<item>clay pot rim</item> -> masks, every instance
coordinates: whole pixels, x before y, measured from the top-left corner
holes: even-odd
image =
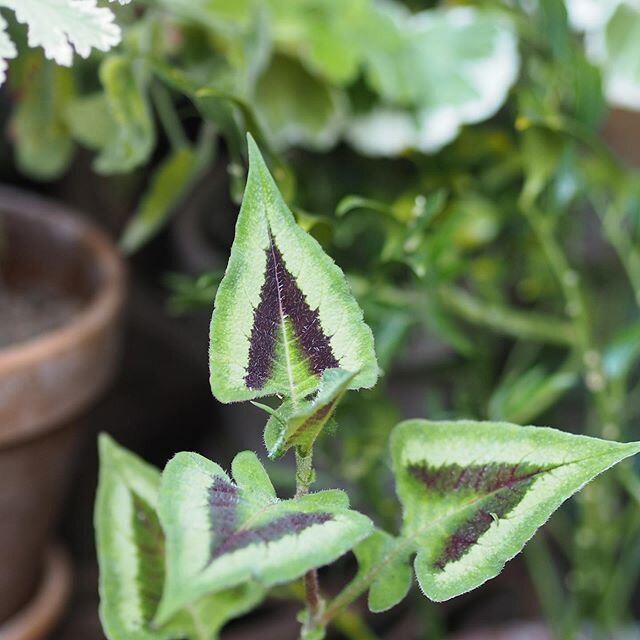
[[[77,241],[86,243],[99,269],[102,281],[85,306],[65,324],[48,332],[0,350],[0,376],[17,368],[26,367],[33,363],[48,359],[59,353],[72,349],[74,344],[97,332],[117,314],[124,301],[125,283],[125,270],[114,244],[99,228],[66,205],[10,187],[0,185],[0,211],[18,212],[26,217],[40,221],[48,228],[57,224],[63,224],[72,229]]]

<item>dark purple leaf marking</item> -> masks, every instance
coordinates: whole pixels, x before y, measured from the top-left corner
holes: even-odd
[[[287,535],[297,534],[314,525],[325,523],[333,519],[333,514],[326,512],[296,512],[287,514],[263,525],[247,528],[237,528],[237,510],[240,497],[238,487],[232,483],[220,477],[215,478],[209,490],[208,502],[210,510],[210,519],[214,536],[211,551],[211,562],[224,555],[257,543],[267,543],[275,541]]]
[[[442,550],[433,563],[434,569],[443,570],[449,563],[459,560],[489,529],[495,517],[500,518],[504,517],[518,505],[539,475],[554,468],[526,464],[491,463],[482,465],[472,465],[464,467],[456,464],[433,468],[423,465],[412,465],[408,467],[409,474],[417,479],[426,489],[442,495],[461,494],[461,498],[478,497],[469,502],[470,515],[453,532],[448,538]],[[477,504],[476,510],[471,508]]]
[[[223,555],[236,551],[256,543],[268,543],[276,541],[288,535],[297,534],[312,526],[325,523],[333,519],[332,514],[325,512],[312,512],[308,513],[299,512],[288,514],[275,519],[267,524],[247,529],[241,529],[222,542],[220,546],[214,551],[213,560]]]
[[[293,440],[297,440],[307,432],[319,424],[329,416],[334,409],[337,403],[337,399],[321,407],[301,424],[295,432],[291,434],[287,441],[287,445],[290,445]]]
[[[239,490],[237,486],[230,482],[218,476],[216,476],[209,490],[208,499],[209,511],[213,537],[211,552],[211,559],[216,558],[216,551],[219,545],[232,536],[236,528],[236,522],[237,510],[239,499]]]
[[[142,621],[146,624],[152,621],[155,616],[158,605],[162,595],[165,575],[164,556],[164,537],[158,517],[155,510],[144,498],[132,491],[131,494],[133,506],[133,535],[137,553],[137,563],[136,582],[140,599]]]
[[[249,361],[245,377],[246,386],[251,389],[260,389],[268,382],[273,370],[278,334],[282,317],[289,318],[297,342],[307,360],[312,373],[319,375],[326,369],[339,367],[339,364],[334,355],[328,338],[322,330],[317,309],[311,309],[293,277],[287,269],[279,250],[273,242],[266,250],[267,260],[265,279],[261,289],[260,301],[254,312],[254,322],[250,338]]]

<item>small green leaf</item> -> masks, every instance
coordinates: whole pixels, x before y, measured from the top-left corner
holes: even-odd
[[[630,372],[640,357],[640,323],[636,323],[627,327],[615,335],[605,350],[603,356],[603,367],[607,377],[618,380],[624,379]]]
[[[342,272],[314,239],[297,226],[253,140],[249,138],[250,169],[243,201],[236,228],[236,235],[225,275],[218,289],[211,324],[210,366],[212,391],[221,402],[231,402],[279,394],[298,402],[315,391],[325,370],[335,368],[357,373],[348,388],[372,387],[378,375],[372,332],[362,319],[362,313],[351,293]]]
[[[100,478],[95,510],[95,521],[100,572],[100,615],[104,629],[110,640],[172,640],[179,637],[201,637],[204,629],[209,640],[216,640],[219,631],[228,621],[245,613],[257,605],[264,598],[265,590],[255,582],[247,582],[232,589],[206,595],[196,601],[185,602],[185,609],[176,612],[164,626],[158,627],[152,623],[162,596],[165,577],[165,538],[157,515],[158,493],[161,473],[115,443],[109,436],[102,434],[100,438]]]
[[[403,551],[399,546],[397,539],[381,530],[377,530],[354,549],[359,566],[358,573],[354,579],[354,583],[375,571],[376,576],[369,589],[368,602],[369,609],[374,612],[381,612],[392,608],[404,599],[412,584],[413,574],[409,560],[411,553],[410,547]]]
[[[81,144],[91,149],[101,149],[109,144],[116,134],[116,128],[110,113],[106,95],[100,91],[89,95],[73,97],[66,105],[64,116],[65,123],[74,139]]]
[[[372,525],[368,518],[349,509],[347,496],[342,491],[325,491],[289,500],[280,500],[274,496],[273,488],[255,454],[243,451],[233,462],[234,483],[217,464],[196,454],[179,452],[168,464],[163,474],[160,503],[160,518],[167,537],[167,579],[165,592],[157,616],[157,621],[163,623],[188,603],[204,595],[243,584],[251,579],[265,587],[294,580],[310,569],[330,563],[345,553],[369,534]]]
[[[132,61],[124,56],[113,55],[105,59],[100,68],[100,78],[105,90],[111,116],[116,126],[116,135],[95,160],[95,169],[101,173],[108,174],[128,172],[144,163],[149,157],[155,145],[155,129],[147,95],[148,74],[142,62]]]
[[[336,143],[345,117],[346,107],[346,99],[344,95],[310,73],[294,59],[276,55],[258,79],[255,89],[254,99],[256,107],[275,143],[280,147],[300,145],[320,150],[329,148]]]
[[[12,66],[11,82],[16,93],[16,106],[13,113],[11,129],[13,133],[16,153],[16,162],[21,171],[35,179],[50,180],[57,178],[65,172],[71,161],[74,148],[64,116],[65,109],[74,92],[74,83],[71,71],[44,60],[36,53],[28,53],[19,57]]]
[[[281,456],[291,447],[298,447],[304,456],[309,454],[315,441],[331,419],[339,402],[356,374],[339,369],[328,369],[323,372],[317,394],[310,400],[294,405],[289,401],[284,402],[277,411],[273,412],[267,424],[265,432],[265,442],[271,459]]]
[[[403,536],[417,554],[414,566],[422,590],[432,600],[443,601],[473,589],[499,573],[506,562],[517,554],[536,531],[563,502],[596,476],[620,461],[640,451],[640,443],[621,444],[539,427],[519,427],[508,423],[456,422],[434,422],[411,420],[398,424],[390,439],[398,494],[403,506]]]
[[[153,237],[166,222],[174,209],[181,201],[199,174],[197,170],[197,156],[190,147],[183,147],[174,151],[155,171],[148,189],[142,199],[135,215],[125,228],[120,244],[122,249],[127,253],[133,253]]]
[[[550,373],[541,366],[535,366],[520,374],[508,376],[494,391],[489,401],[489,417],[493,420],[503,420],[518,423],[525,423],[535,418],[552,405],[570,389],[574,386],[579,377],[576,372],[567,370]]]

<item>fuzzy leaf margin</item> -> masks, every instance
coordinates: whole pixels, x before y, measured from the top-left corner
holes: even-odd
[[[162,624],[189,602],[209,593],[231,588],[251,580],[265,587],[293,581],[311,569],[331,563],[371,533],[372,523],[368,518],[349,509],[347,495],[340,491],[324,491],[288,500],[279,500],[264,468],[253,452],[241,452],[233,461],[232,470],[234,481],[216,464],[194,453],[178,453],[168,464],[163,474],[159,513],[167,539],[167,579],[165,592],[155,621]]]
[[[507,561],[519,553],[527,542],[561,504],[596,476],[622,460],[639,452],[640,443],[621,444],[540,427],[523,427],[506,423],[460,421],[456,422],[431,422],[424,420],[409,420],[398,425],[391,436],[391,448],[398,495],[403,506],[403,537],[416,555],[414,566],[419,584],[426,596],[435,601],[447,600],[477,587],[500,572]]]
[[[349,385],[351,389],[372,387],[378,376],[373,337],[340,269],[314,239],[299,227],[281,195],[253,139],[249,136],[249,173],[227,270],[218,290],[211,322],[210,341],[210,380],[214,396],[223,402],[232,402],[279,394],[297,402],[317,390],[321,374],[327,369],[338,368],[357,373]]]

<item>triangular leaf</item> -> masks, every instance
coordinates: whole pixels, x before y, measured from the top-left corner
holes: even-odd
[[[518,553],[535,532],[564,501],[597,475],[623,459],[640,451],[640,443],[620,444],[539,427],[521,427],[507,423],[473,422],[434,422],[411,420],[398,425],[392,435],[392,453],[398,493],[404,509],[403,535],[417,554],[415,568],[420,586],[428,597],[436,601],[446,600],[473,589],[499,573],[506,562]]]
[[[165,593],[156,620],[163,623],[186,604],[205,594],[233,587],[254,579],[265,587],[294,580],[312,568],[328,564],[346,552],[370,533],[372,524],[367,517],[348,509],[348,499],[342,491],[325,491],[289,500],[278,500],[261,464],[252,452],[242,452],[233,462],[234,483],[217,464],[196,454],[179,452],[168,464],[163,474],[160,503],[160,518],[167,537],[167,580]]]
[[[250,168],[242,206],[236,226],[236,235],[225,276],[218,289],[211,325],[210,369],[213,394],[222,402],[230,402],[277,394],[299,401],[317,389],[320,376],[327,369],[340,368],[357,373],[348,388],[372,387],[378,375],[372,332],[362,320],[362,313],[351,293],[342,272],[314,239],[297,226],[263,160],[253,139],[249,138]]]
[[[171,636],[153,631],[149,627],[161,597],[164,580],[163,536],[156,514],[160,472],[119,446],[109,436],[101,435],[100,440],[100,477],[95,509],[95,523],[100,574],[100,616],[106,633],[110,639],[152,640]]]
[[[160,484],[160,472],[119,446],[109,436],[101,435],[100,440],[100,479],[96,504],[95,521],[100,572],[100,615],[105,632],[111,640],[168,640],[180,637],[202,637],[202,629],[206,630],[208,640],[214,640],[225,623],[255,607],[264,597],[264,588],[256,583],[248,582],[235,588],[206,596],[188,604],[188,610],[178,611],[163,627],[156,627],[152,622],[162,596],[165,573],[165,539],[157,514],[158,492]]]
[[[338,404],[356,374],[339,369],[327,369],[322,375],[318,391],[312,400],[304,401],[296,406],[288,400],[278,410],[273,413],[267,424],[265,432],[265,441],[270,457],[275,458],[281,456],[290,448],[295,446],[299,448],[304,455],[308,455],[316,439],[331,419]]]

